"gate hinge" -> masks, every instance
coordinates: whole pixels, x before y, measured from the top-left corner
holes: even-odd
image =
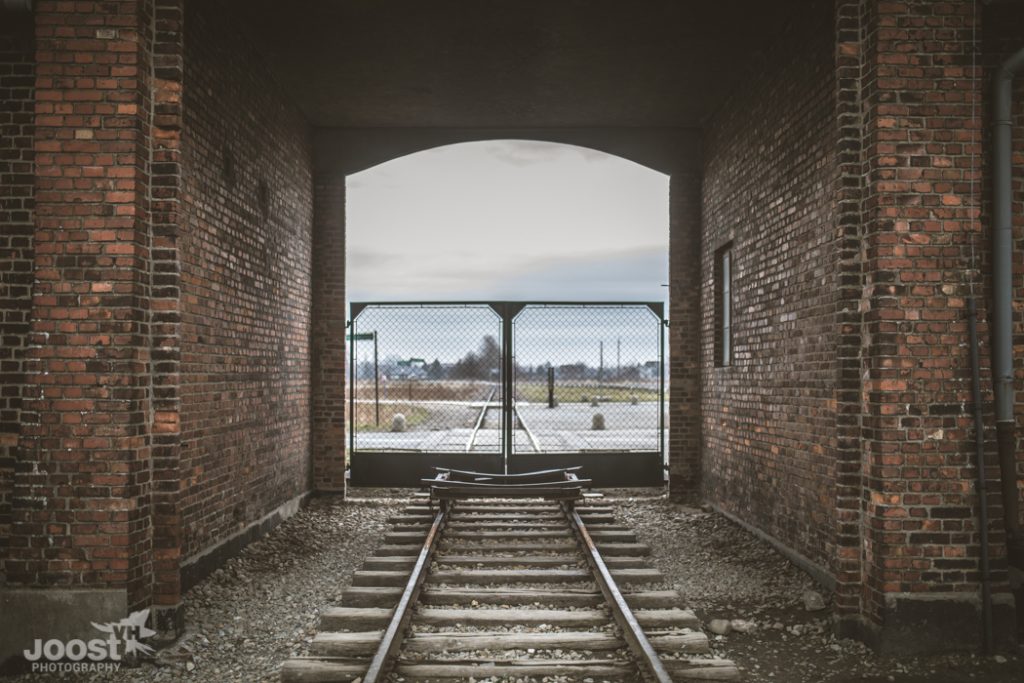
[[[670,327],[670,320],[666,319],[662,322],[663,326],[667,328]]]

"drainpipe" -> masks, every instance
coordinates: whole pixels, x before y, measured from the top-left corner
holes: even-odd
[[[994,294],[993,327],[993,366],[997,440],[1009,561],[1013,565],[1024,569],[1024,541],[1020,529],[1017,485],[1013,379],[1012,332],[1012,171],[1011,167],[1012,145],[1012,89],[1014,76],[1024,65],[1024,49],[1020,49],[997,69],[994,80],[994,118],[993,141],[994,148],[993,247],[993,286]]]
[[[31,11],[33,3],[32,0],[2,0],[0,3],[0,9],[13,12],[22,11]]]

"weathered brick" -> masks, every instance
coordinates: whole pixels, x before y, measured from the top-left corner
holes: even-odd
[[[36,112],[53,111],[46,102],[69,102],[60,116],[36,116],[32,139],[41,164],[35,177],[34,286],[20,419],[20,457],[14,480],[12,546],[8,559],[18,566],[17,584],[125,587],[131,605],[149,602],[149,541],[150,529],[147,427],[148,393],[147,362],[148,176],[117,190],[119,201],[131,205],[120,241],[105,244],[122,258],[104,259],[89,238],[98,218],[110,227],[112,208],[102,203],[110,187],[100,174],[84,176],[82,167],[138,166],[149,139],[147,81],[134,79],[102,78],[110,69],[104,46],[86,43],[79,52],[69,51],[67,37],[80,38],[91,32],[88,22],[103,21],[109,9],[119,11],[129,26],[140,27],[140,40],[132,42],[131,56],[136,63],[147,63],[150,2],[126,0],[98,5],[83,3],[61,10],[53,3],[40,3],[35,12]],[[45,538],[39,533],[40,522],[60,522],[65,510],[78,508],[109,510],[101,521],[113,521],[115,509],[127,510],[132,533],[77,534],[56,524]],[[128,572],[109,572],[109,562],[93,554],[94,547],[117,546],[128,561]],[[102,360],[111,379],[102,387],[90,373],[82,373],[70,359]],[[112,102],[131,100],[139,106],[136,117],[112,118]],[[56,565],[47,562],[45,547],[67,548],[67,561]],[[131,283],[126,291],[92,287],[97,280]],[[108,124],[118,128],[118,143],[103,143]],[[89,78],[75,78],[84,60],[94,64]],[[62,24],[70,35],[55,39],[49,25]],[[73,320],[57,330],[51,320]],[[114,473],[114,463],[130,466]]]
[[[34,184],[33,123],[35,66],[34,47],[34,27],[30,17],[6,18],[0,26],[0,558],[5,554],[10,534],[15,461],[20,421],[25,368],[25,356],[32,302],[34,245]]]
[[[986,270],[989,238],[982,197],[987,195],[982,127],[984,72],[1016,46],[1021,21],[1005,22],[1009,9],[992,7],[1001,14],[1000,30],[986,33],[987,45],[976,69],[970,68],[974,37],[981,35],[971,3],[815,3],[794,20],[779,41],[708,124],[703,191],[703,488],[708,498],[763,529],[837,579],[835,599],[842,617],[881,629],[891,595],[925,592],[935,595],[977,590],[977,497],[974,494],[971,370],[967,353],[966,299],[973,293],[979,298],[982,365],[987,365],[986,283],[976,274]],[[714,253],[724,243],[734,244],[734,362],[731,367],[714,367]],[[993,566],[997,590],[1006,590],[999,507],[992,508]],[[991,425],[991,377],[983,370],[983,413]],[[891,33],[880,27],[922,20],[911,32]],[[961,564],[938,560],[944,557],[972,557]],[[1014,190],[1020,196],[1024,186],[1015,175]],[[990,36],[1004,35],[1000,48]]]
[[[310,488],[310,334],[313,197],[310,127],[263,70],[253,68],[260,60],[233,26],[234,19],[214,6],[188,2],[184,19],[185,29],[182,162],[184,169],[183,233],[179,240],[181,277],[180,452],[181,470],[189,474],[180,502],[182,561],[224,541],[227,537]],[[259,205],[259,183],[271,188],[266,214]],[[233,172],[225,173],[226,156]]]
[[[830,571],[835,569],[836,524],[838,327],[837,316],[839,249],[832,227],[838,219],[834,203],[836,158],[834,30],[829,6],[812,2],[804,13],[794,18],[771,50],[719,110],[707,128],[703,186],[703,234],[701,244],[701,400],[704,494],[727,510],[752,523]],[[732,243],[733,363],[726,367],[715,367],[715,251]]]

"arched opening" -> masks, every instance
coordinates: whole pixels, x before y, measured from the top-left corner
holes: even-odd
[[[346,194],[346,287],[349,300],[412,299],[465,300],[662,300],[668,275],[668,176],[620,157],[576,145],[520,140],[495,140],[447,145],[403,156],[348,176]]]
[[[437,464],[487,471],[562,466],[581,460],[606,483],[661,484],[666,427],[663,319],[668,290],[669,176],[620,157],[576,145],[513,139],[453,144],[413,153],[346,177],[346,292],[351,308],[348,443],[354,483],[411,484]],[[441,461],[409,454],[445,454]],[[395,480],[401,471],[410,481]]]

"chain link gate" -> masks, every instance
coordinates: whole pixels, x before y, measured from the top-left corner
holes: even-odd
[[[576,303],[493,302],[487,303],[351,303],[349,395],[349,454],[352,486],[419,486],[422,478],[433,476],[435,466],[501,474],[582,465],[583,475],[599,486],[661,486],[664,482],[665,442],[664,307],[659,303]]]

